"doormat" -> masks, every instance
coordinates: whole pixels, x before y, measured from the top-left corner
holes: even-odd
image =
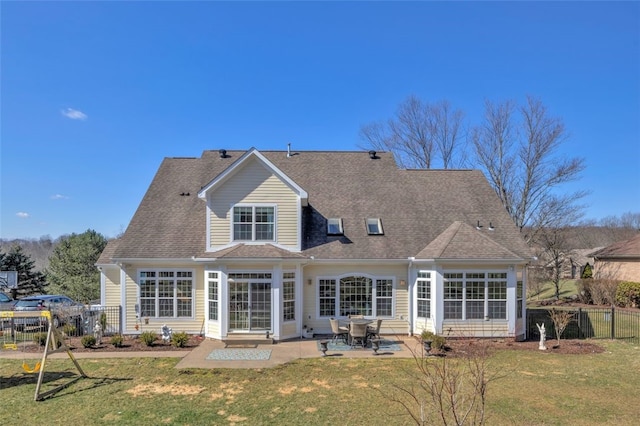
[[[343,351],[356,350],[361,349],[359,350],[367,349],[372,350],[371,342],[368,342],[366,348],[362,348],[362,346],[358,345],[352,348],[352,347],[343,341],[339,340],[335,342],[331,341],[330,340],[327,346],[328,351],[334,351],[339,352]],[[402,349],[400,345],[396,341],[390,340],[383,340],[379,342],[379,352],[390,351],[401,351]],[[321,348],[320,341],[318,341],[317,346],[319,351]]]
[[[223,349],[215,349],[205,358],[210,360],[233,361],[242,361],[246,360],[250,361],[259,360],[270,360],[271,349],[240,349],[227,348]]]

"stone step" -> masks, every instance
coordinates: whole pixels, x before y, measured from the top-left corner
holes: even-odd
[[[259,345],[271,345],[275,343],[274,339],[270,337],[266,339],[266,336],[262,334],[259,335],[255,334],[237,334],[233,335],[229,335],[221,340],[225,343],[225,347],[256,347]]]

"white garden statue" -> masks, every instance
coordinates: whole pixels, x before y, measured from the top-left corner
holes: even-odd
[[[536,323],[537,326],[539,330],[540,334],[539,350],[545,350],[547,349],[545,344],[546,338],[546,331],[544,322],[542,325]]]
[[[161,329],[162,339],[163,342],[167,343],[171,341],[172,331],[172,329],[165,324],[164,324]]]
[[[96,343],[101,344],[102,334],[102,328],[100,324],[101,323],[96,323],[93,329],[95,340],[96,338]]]

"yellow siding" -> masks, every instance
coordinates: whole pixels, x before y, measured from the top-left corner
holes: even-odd
[[[105,276],[105,306],[117,306],[121,305],[121,297],[120,274],[119,268],[105,267],[103,272]]]
[[[508,326],[507,321],[465,321],[445,320],[443,323],[443,330],[442,335],[446,337],[503,337],[508,336]]]
[[[194,270],[195,288],[194,300],[195,314],[194,319],[174,319],[170,320],[165,318],[149,318],[149,323],[145,325],[145,319],[141,318],[138,323],[140,324],[140,331],[148,330],[160,332],[161,327],[165,324],[172,328],[175,331],[183,331],[194,334],[200,333],[204,316],[204,305],[205,301],[204,284],[204,266],[195,267],[192,265],[178,265],[170,267]],[[135,306],[138,302],[138,286],[136,282],[138,270],[142,268],[155,269],[162,269],[157,266],[140,264],[142,265],[128,265],[125,270],[126,274],[126,300],[125,311],[127,328],[126,333],[135,333],[136,316]]]
[[[282,331],[282,336],[291,337],[293,337],[297,335],[296,328],[296,323],[294,322],[288,322],[283,324]]]
[[[269,172],[262,164],[255,160],[250,162],[213,192],[211,198],[210,231],[209,235],[211,246],[223,246],[231,243],[231,206],[238,203],[255,203],[276,204],[277,232],[277,243],[284,246],[295,247],[299,244],[297,233],[299,220],[298,201],[296,194],[284,183],[277,177]]]

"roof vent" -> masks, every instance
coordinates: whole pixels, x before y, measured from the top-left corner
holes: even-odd
[[[227,156],[227,151],[224,149],[220,149],[219,152],[220,158],[226,158]]]
[[[287,158],[291,157],[292,156],[291,151],[291,143],[288,143],[287,146]]]
[[[368,152],[370,159],[377,159],[378,157],[376,156],[377,152],[375,150],[372,150],[368,151]]]

